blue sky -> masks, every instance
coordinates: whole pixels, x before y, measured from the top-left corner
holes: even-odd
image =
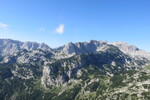
[[[0,38],[9,38],[17,40],[26,41],[30,41],[43,42],[47,43],[51,47],[57,47],[66,43],[70,42],[77,42],[93,40],[105,40],[111,42],[119,41],[123,41],[137,46],[142,49],[144,49],[150,52],[150,45],[149,47],[150,39],[150,0],[0,0]]]

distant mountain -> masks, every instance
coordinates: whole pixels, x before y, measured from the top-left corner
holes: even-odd
[[[71,42],[63,46],[59,47],[55,49],[54,48],[55,54],[59,57],[66,57],[70,56],[69,57],[75,54],[79,54],[92,53],[100,51],[101,49],[108,45],[109,44],[105,41],[100,41],[92,40],[89,42],[83,42],[73,43]]]
[[[63,46],[59,47],[56,49],[55,50],[57,54],[57,56],[58,54],[60,58],[62,54],[65,57],[70,56],[74,54],[79,54],[90,53],[102,51],[104,47],[109,45],[113,45],[120,49],[123,52],[128,55],[129,55],[134,58],[139,59],[145,59],[145,58],[149,60],[150,60],[150,53],[140,49],[135,46],[122,42],[120,42],[110,43],[106,41],[102,41],[92,40],[88,42],[81,42],[73,43],[71,42]]]
[[[41,43],[31,42],[23,42],[15,40],[7,39],[0,39],[0,55],[11,55],[19,51],[24,49],[30,51],[38,49],[42,49],[41,50],[53,52],[56,56],[56,58],[64,58],[69,57],[75,54],[80,54],[89,53],[98,52],[102,50],[103,50],[104,47],[111,44],[117,47],[123,52],[128,55],[132,56],[134,58],[141,59],[145,58],[150,60],[150,53],[147,52],[143,50],[141,50],[135,46],[122,42],[120,42],[110,43],[106,41],[102,41],[92,40],[88,42],[81,42],[73,43],[71,42],[63,46],[61,46],[57,48],[53,48],[53,49],[49,47],[49,46],[44,43],[39,44]]]
[[[116,42],[112,44],[117,47],[123,52],[126,54],[127,54],[133,57],[138,59],[145,58],[149,59],[150,61],[150,53],[140,49],[138,47],[122,42]]]
[[[82,100],[86,99],[93,100],[130,100],[149,100],[150,96],[149,95],[150,84],[149,80],[150,76],[150,66],[146,66],[150,63],[150,54],[136,47],[123,42],[110,43],[106,41],[100,41],[92,40],[88,42],[81,42],[73,43],[71,42],[63,46],[56,48],[51,48],[45,44],[42,44],[34,42],[22,42],[14,40],[8,39],[0,39],[0,100]]]
[[[0,39],[0,55],[10,55],[19,51],[20,50],[21,50],[25,49],[29,51],[39,49],[45,50],[49,50],[50,52],[51,48],[49,46],[44,43],[40,44],[41,43],[31,42],[23,42],[15,40],[7,39]]]

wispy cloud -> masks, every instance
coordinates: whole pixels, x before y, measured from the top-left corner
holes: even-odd
[[[56,29],[55,32],[59,34],[63,34],[64,32],[64,24],[60,24]]]
[[[39,30],[39,32],[45,32],[46,30],[46,28],[45,27],[41,27]]]
[[[0,22],[0,28],[7,30],[8,28],[8,24],[5,24]]]

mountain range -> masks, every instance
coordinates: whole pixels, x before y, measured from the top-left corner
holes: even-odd
[[[138,47],[122,42],[110,43],[106,41],[101,41],[93,40],[86,42],[69,43],[65,45],[61,46],[57,48],[51,48],[44,43],[28,42],[24,42],[8,39],[0,39],[0,100],[83,100],[87,99],[88,100],[149,100],[150,96],[150,80],[149,82],[150,74],[149,68],[150,58],[150,53],[140,49]]]
[[[11,55],[19,51],[24,49],[28,51],[37,50],[35,49],[40,49],[45,51],[49,51],[55,54],[60,56],[65,54],[67,58],[70,55],[76,54],[80,54],[89,53],[98,52],[102,50],[102,49],[108,45],[112,45],[117,47],[118,48],[124,53],[131,56],[131,57],[139,59],[143,58],[150,59],[150,53],[143,50],[141,50],[135,46],[122,42],[120,42],[110,43],[106,41],[102,41],[92,40],[88,42],[83,42],[73,43],[71,42],[63,46],[61,46],[57,48],[53,48],[53,49],[49,47],[49,46],[44,43],[28,42],[23,42],[15,40],[7,39],[0,39],[0,55]]]

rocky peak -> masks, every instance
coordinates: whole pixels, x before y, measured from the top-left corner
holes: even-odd
[[[129,55],[134,58],[139,59],[146,59],[150,60],[150,53],[147,52],[143,50],[141,50],[135,46],[128,44],[124,42],[118,42],[118,41],[114,43],[110,43],[106,41],[101,41],[93,40],[86,42],[80,42],[74,43],[70,42],[63,46],[57,47],[59,48],[52,49],[47,45],[45,43],[41,43],[31,42],[24,42],[8,39],[0,39],[0,55],[4,55],[2,56],[8,55],[12,55],[17,52],[21,50],[26,49],[28,51],[37,50],[35,49],[40,49],[45,51],[49,51],[54,53],[56,58],[65,58],[73,56],[75,54],[95,53],[103,50],[106,46],[111,44],[112,45],[116,46],[118,48],[123,52],[128,55]]]
[[[116,41],[118,42],[112,43],[116,46],[120,48],[118,49],[121,49],[127,52],[132,52],[135,51],[133,52],[138,51],[141,50],[135,46],[128,44],[124,42],[120,42]]]
[[[88,53],[97,52],[97,49],[99,49],[105,45],[107,45],[107,42],[105,41],[100,41],[92,40],[88,42],[81,42],[73,43],[71,42],[65,45],[60,47],[55,50],[57,54],[62,54],[63,53],[67,55],[70,54],[79,54]]]
[[[135,46],[122,42],[116,42],[112,44],[117,47],[123,52],[128,55],[132,56],[133,58],[140,59],[146,58],[150,60],[150,53],[143,50],[141,50]]]
[[[11,55],[21,50],[25,49],[29,51],[30,51],[38,49],[46,50],[51,51],[51,48],[47,45],[43,43],[42,44],[34,42],[23,42],[15,40],[7,39],[0,39],[0,55],[5,55],[3,56],[7,55]]]
[[[75,47],[76,49],[76,45],[74,43],[70,42],[64,46],[63,51],[65,54],[71,54],[76,52]]]

